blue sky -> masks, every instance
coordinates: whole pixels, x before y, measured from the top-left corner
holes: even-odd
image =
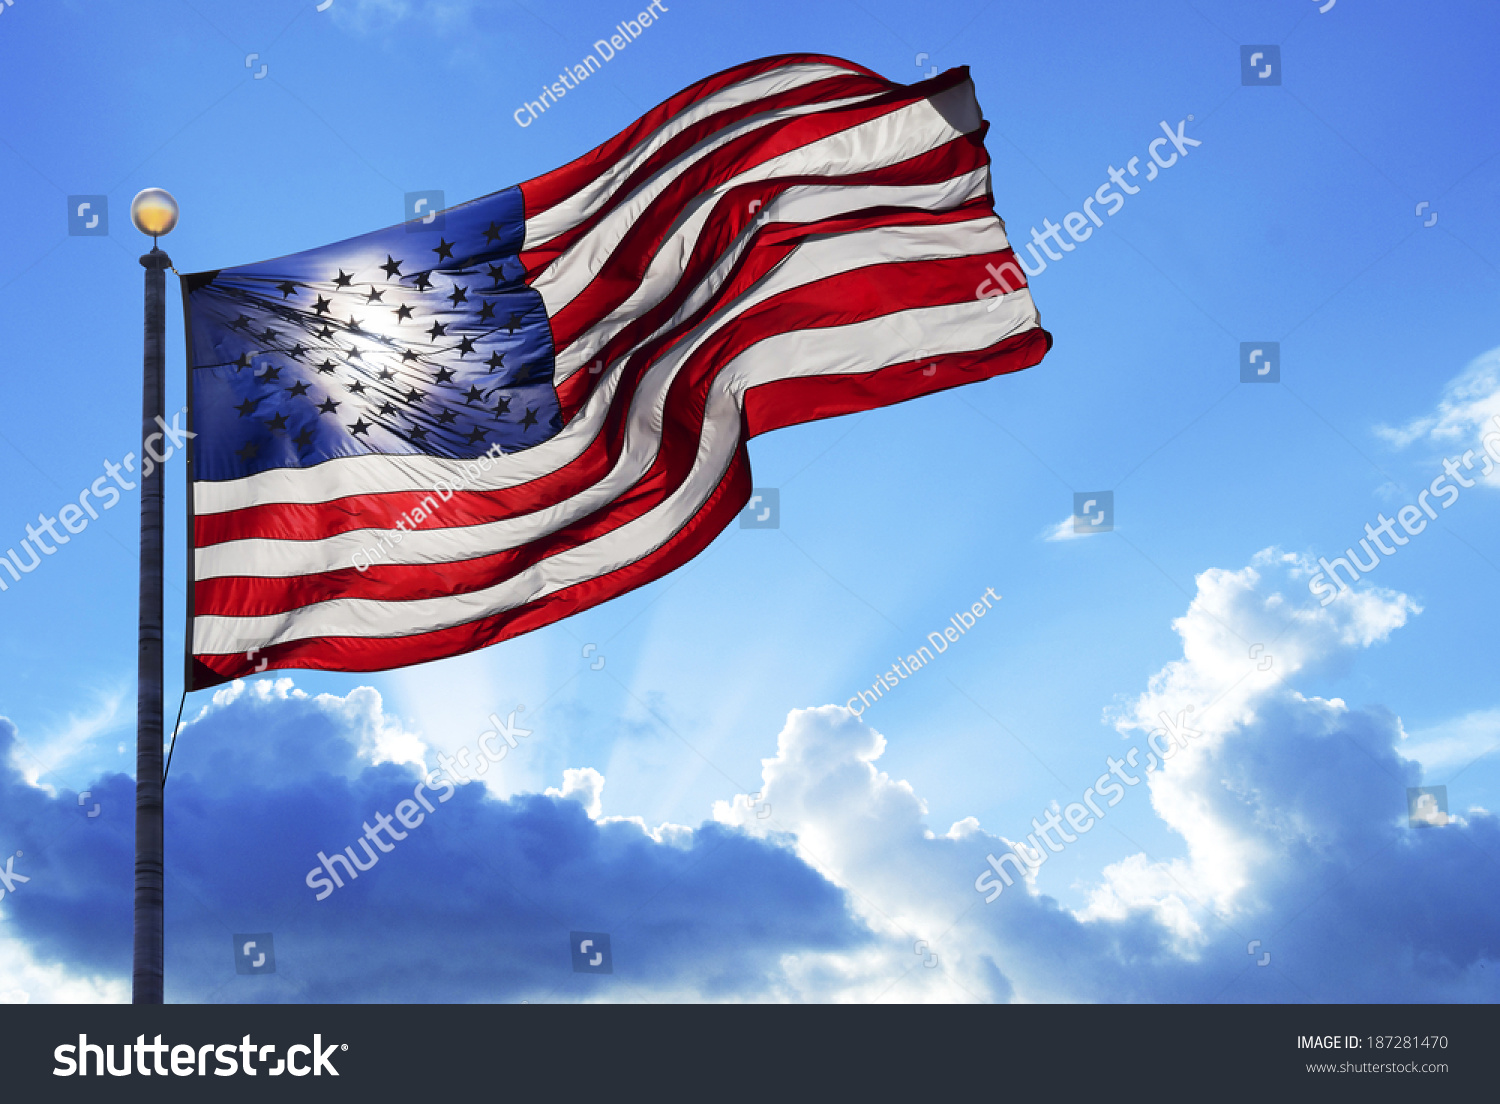
[[[699,77],[752,57],[792,51],[831,52],[901,81],[968,64],[988,120],[996,206],[1016,243],[1065,216],[1169,125],[1202,142],[1031,283],[1054,349],[1036,369],[895,407],[776,432],[751,444],[756,485],[780,488],[780,529],[729,529],[695,562],[653,585],[543,631],[455,660],[370,677],[296,672],[190,698],[169,792],[169,1000],[1495,1000],[1500,704],[1493,675],[1500,572],[1500,478],[1479,479],[1354,590],[1325,608],[1307,590],[1312,561],[1340,555],[1482,441],[1500,410],[1500,133],[1491,49],[1500,14],[1475,2],[1420,13],[1385,3],[1166,3],[1140,13],[1105,4],[678,3],[589,82],[524,130],[510,113],[633,12],[626,5],[385,1],[93,5],[17,0],[0,15],[0,193],[9,201],[0,296],[8,416],[0,427],[0,552],[131,451],[138,402],[140,237],[128,224],[129,198],[148,185],[171,189],[184,213],[165,245],[181,272],[246,264],[395,223],[405,192],[440,188],[451,204],[533,177],[578,155]],[[0,899],[5,999],[117,999],[128,990],[129,779],[133,766],[136,497],[130,495],[0,595],[0,853],[32,878]],[[533,734],[357,882],[319,903],[302,881],[307,869],[411,793],[417,760],[469,746],[513,709]],[[1055,801],[1062,811],[1158,722],[1189,707],[1203,734],[1034,873],[987,905],[973,881]],[[858,719],[839,707],[992,587],[997,611]],[[169,463],[168,657],[181,652],[183,475]],[[575,975],[567,955],[569,930],[612,932],[615,975]],[[1075,492],[1113,491],[1114,531],[1067,539]],[[277,975],[235,975],[231,935],[276,933]],[[1280,383],[1239,383],[1240,343],[1279,343]],[[1406,788],[1445,785],[1450,824],[1409,828]],[[69,236],[68,196],[107,195],[109,235]],[[1281,85],[1241,85],[1241,45],[1279,45]],[[168,410],[184,403],[180,341],[170,336]],[[182,324],[170,284],[169,336]]]

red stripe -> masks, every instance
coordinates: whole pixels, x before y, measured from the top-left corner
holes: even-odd
[[[1028,368],[1040,362],[1053,343],[1052,335],[1039,327],[1004,339],[990,349],[925,358],[855,376],[827,376],[775,381],[749,389],[745,396],[746,440],[786,426],[872,409],[905,401]]]
[[[666,394],[662,442],[646,475],[591,515],[521,547],[457,563],[336,572],[302,578],[206,580],[199,586],[198,615],[223,600],[222,616],[252,616],[258,604],[285,611],[321,599],[313,593],[324,581],[328,597],[360,597],[377,588],[391,601],[465,592],[491,585],[550,555],[605,534],[663,502],[691,471],[702,432],[706,397],[719,371],[740,352],[776,333],[839,325],[975,295],[986,261],[1006,264],[1014,255],[1002,254],[871,266],[792,289],[726,322],[682,366]],[[701,552],[745,504],[751,484],[745,441],[775,427],[884,405],[1037,364],[1052,342],[1037,328],[982,351],[947,355],[858,374],[784,379],[749,389],[741,399],[741,438],[720,481],[690,518],[638,561],[525,605],[447,629],[392,638],[342,637],[308,639],[258,650],[252,662],[242,653],[194,658],[193,689],[262,669],[296,667],[357,671],[382,670],[466,652],[551,623],[652,581]],[[469,523],[538,509],[594,483],[611,467],[623,446],[624,419],[644,377],[661,356],[778,263],[811,233],[834,234],[907,220],[935,223],[973,217],[972,210],[935,215],[912,209],[864,211],[810,226],[761,226],[712,300],[667,333],[648,341],[743,229],[750,213],[727,209],[722,197],[669,296],[623,329],[602,352],[622,378],[596,438],[572,464],[518,488],[458,495],[441,513],[445,524],[468,510]],[[789,55],[734,67],[675,95],[616,137],[568,165],[522,186],[525,209],[532,218],[588,185],[693,103],[750,76],[806,61],[844,67],[850,72],[722,111],[656,150],[583,221],[545,244],[554,254],[585,234],[650,175],[663,173],[684,150],[733,121],[773,107],[818,102],[818,96],[876,87],[878,101],[912,94],[859,66],[818,55]],[[673,181],[631,228],[575,303],[550,320],[562,349],[629,296],[676,218],[693,197],[765,158],[841,129],[872,109],[869,102],[780,121],[733,141],[703,160],[725,166],[693,166]],[[209,516],[194,536],[225,540],[247,529],[281,537],[298,531],[353,530],[384,509],[389,526],[423,494],[351,495],[334,503],[258,507]],[[859,177],[811,176],[733,188],[735,201],[774,196],[796,182],[855,184]],[[570,419],[598,380],[585,370],[558,387]],[[926,97],[967,77],[961,69],[920,87]],[[989,211],[989,197],[969,205]],[[542,249],[526,256],[542,263]]]
[[[812,104],[829,103],[861,95],[872,97],[901,88],[890,82],[851,74],[826,78],[715,113],[688,126],[665,142],[602,199],[598,206],[582,215],[579,222],[547,238],[534,243],[519,255],[529,274],[536,275],[608,214],[626,201],[639,186],[670,168],[674,162],[704,140],[745,119]],[[783,121],[768,120],[762,130],[772,129]],[[528,209],[528,220],[537,217]],[[718,154],[714,151],[705,156],[712,158]]]
[[[523,485],[486,492],[461,492],[444,507],[439,529],[455,523],[473,524],[526,514],[571,497],[599,481],[613,466],[622,451],[630,403],[658,354],[715,307],[711,302],[676,330],[645,345],[622,369],[622,378],[595,438],[573,462]],[[199,548],[211,543],[206,536],[224,540],[261,536],[276,539],[315,539],[372,525],[390,530],[405,511],[422,498],[424,492],[397,492],[385,494],[348,496],[325,504],[270,504],[196,517]],[[727,284],[734,291],[755,281],[783,255],[766,250],[757,255],[760,265]]]
[[[462,654],[536,629],[629,592],[674,570],[704,550],[748,501],[751,485],[748,457],[742,444],[720,483],[702,509],[658,548],[634,563],[503,613],[435,632],[397,638],[329,637],[306,639],[257,650],[253,663],[240,653],[195,656],[192,689],[200,689],[261,670],[294,667],[308,669],[350,671],[380,671]]]
[[[555,348],[564,349],[634,291],[656,253],[691,201],[747,170],[789,152],[926,99],[931,89],[915,96],[902,89],[870,101],[809,116],[793,118],[735,139],[677,176],[628,229],[580,294],[550,317]],[[840,178],[841,183],[857,183],[858,174]]]
[[[287,577],[221,577],[197,581],[193,606],[199,615],[257,616],[278,613],[335,598],[401,601],[472,592],[493,586],[549,557],[595,539],[651,511],[677,490],[689,475],[696,460],[708,393],[720,369],[752,346],[778,333],[851,324],[888,314],[895,303],[903,310],[947,304],[967,297],[985,277],[985,264],[1011,259],[1009,250],[996,254],[867,266],[792,289],[764,302],[721,328],[694,353],[671,383],[664,407],[661,446],[648,471],[628,490],[584,518],[536,540],[483,557],[423,565],[375,565],[362,573],[353,568]],[[917,388],[902,398],[955,385],[917,373],[904,380]],[[833,378],[836,389],[843,376]]]
[[[793,65],[809,63],[834,66],[878,80],[883,79],[872,71],[849,61],[821,54],[787,54],[762,59],[732,67],[710,76],[665,100],[623,131],[572,162],[521,185],[529,217],[544,211],[587,186],[677,115],[699,101],[723,89],[755,76]]]
[[[841,178],[807,175],[741,185],[723,194],[706,220],[682,274],[669,294],[622,328],[596,356],[594,363],[611,363],[668,321],[681,307],[733,241],[757,218],[755,213],[788,188],[808,184],[911,186],[923,184],[940,184],[988,164],[981,133],[963,136],[909,160],[864,173]],[[733,280],[714,295],[710,307],[732,300],[782,260],[802,239],[831,232],[836,227],[850,228],[847,214],[812,223],[769,223],[757,230],[743,252]],[[853,217],[872,216],[857,228],[923,222],[935,224],[951,221],[946,213],[913,205],[905,208],[866,209]],[[581,408],[598,379],[585,372],[576,371],[556,387],[563,417],[566,422]],[[618,304],[601,303],[599,319],[590,323],[590,329]],[[691,327],[710,312],[704,308],[689,319]],[[983,200],[985,210],[993,210],[988,195]],[[959,208],[974,214],[977,210],[966,204]],[[760,207],[752,208],[752,201],[759,199]]]
[[[268,669],[296,668],[349,671],[378,671],[454,656],[534,630],[633,590],[670,572],[706,548],[748,501],[751,483],[747,451],[742,441],[723,478],[704,506],[662,545],[636,562],[512,610],[444,630],[398,638],[344,637],[313,638],[259,649],[251,661],[241,653],[196,656],[193,690]],[[1010,337],[985,353],[952,354],[924,362],[912,362],[842,379],[866,396],[865,406],[887,405],[922,394],[1025,368],[1038,362],[1052,341],[1044,331],[1036,330]],[[750,435],[806,419],[798,415],[817,406],[825,417],[841,403],[826,390],[827,379],[811,378],[780,381],[750,390],[746,399],[756,421]],[[936,367],[931,378],[922,372],[928,364]]]
[[[413,528],[442,528],[479,524],[527,514],[570,498],[606,475],[621,453],[629,404],[657,349],[665,348],[715,310],[719,302],[737,296],[777,264],[793,246],[809,235],[893,225],[939,225],[968,220],[989,211],[990,198],[984,197],[938,214],[914,208],[868,211],[811,224],[771,224],[763,228],[760,237],[715,299],[632,360],[594,441],[571,463],[525,484],[495,491],[457,491],[436,515]],[[195,516],[195,540],[197,548],[240,539],[314,540],[363,529],[389,530],[421,503],[434,497],[432,491],[405,491],[348,496],[322,503],[275,503]],[[625,328],[605,349],[609,360],[665,321],[689,291],[685,289]],[[748,206],[731,202],[725,209],[732,218],[722,231],[708,234],[689,264],[695,274],[723,253],[719,239],[739,234]],[[570,420],[596,379],[583,369],[563,385],[565,417]]]

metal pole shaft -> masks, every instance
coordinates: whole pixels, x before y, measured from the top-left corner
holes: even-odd
[[[136,812],[134,898],[133,1003],[159,1004],[163,1003],[164,829],[163,804],[163,469],[145,456],[145,440],[160,429],[156,419],[164,416],[165,272],[172,262],[156,247],[139,259],[145,270],[145,307],[142,423],[138,689]]]

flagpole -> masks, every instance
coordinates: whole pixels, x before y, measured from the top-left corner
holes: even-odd
[[[158,431],[165,414],[165,272],[172,266],[169,256],[158,248],[155,240],[175,227],[178,211],[176,201],[162,189],[146,189],[132,201],[131,214],[135,227],[153,237],[153,249],[139,259],[145,271],[142,415],[141,496],[136,803],[134,891],[133,1004],[163,1003],[164,831],[163,780],[163,602],[164,472],[160,463],[146,457],[147,441]]]

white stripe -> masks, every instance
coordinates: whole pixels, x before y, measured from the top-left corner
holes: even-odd
[[[324,636],[395,637],[443,629],[504,611],[636,562],[666,542],[697,513],[721,478],[739,442],[741,397],[747,388],[776,380],[820,374],[861,373],[910,359],[910,349],[916,343],[933,355],[976,350],[1037,325],[1036,314],[1027,290],[1004,297],[1002,308],[992,312],[983,300],[905,311],[842,327],[794,331],[763,340],[734,359],[717,377],[711,389],[697,457],[690,475],[663,503],[639,518],[595,540],[549,558],[489,588],[468,594],[399,602],[338,598],[277,615],[243,618],[207,616],[195,620],[195,651],[201,655],[245,651],[247,639],[260,647]],[[892,341],[892,326],[906,341]]]
[[[215,482],[202,481],[194,483],[194,509],[200,516],[268,503],[285,502],[317,503],[365,493],[377,486],[382,492],[429,491],[440,481],[451,482],[464,476],[467,461],[415,455],[370,455],[332,459],[309,469],[274,469],[239,479]],[[500,458],[484,484],[489,489],[513,486],[541,477],[575,459],[595,437],[609,407],[605,399],[613,395],[613,383],[606,379],[597,386],[583,407],[559,434],[535,447]],[[722,281],[724,267],[698,288],[689,304],[692,309],[708,298]],[[960,106],[973,103],[971,86],[963,84],[950,91],[959,95]],[[575,371],[579,363],[567,358],[567,372]],[[944,123],[948,141],[958,134]],[[912,106],[927,109],[930,100]],[[684,318],[691,310],[677,312]]]
[[[951,209],[975,197],[988,194],[989,172],[987,165],[944,182],[913,185],[842,185],[835,178],[824,184],[788,187],[765,211],[770,221],[789,224],[810,223],[873,208],[891,206],[936,211]],[[703,204],[675,229],[654,256],[639,286],[624,302],[565,349],[556,352],[555,380],[558,384],[589,363],[625,327],[667,297],[679,282],[685,257],[690,256],[706,224],[722,207],[718,204]],[[656,331],[651,338],[676,324],[676,318],[690,315],[718,291],[759,228],[753,224],[745,228],[702,277],[675,318]]]
[[[194,482],[194,509],[199,516],[276,503],[320,503],[358,494],[432,491],[440,480],[450,484],[470,478],[472,461],[413,455],[366,455],[333,459],[307,469],[273,469],[235,480]],[[974,220],[935,227],[882,227],[802,244],[771,276],[707,321],[712,327],[769,296],[789,287],[885,257],[911,259],[989,251],[1006,246],[998,221],[987,215]],[[603,377],[578,413],[556,436],[532,448],[500,457],[473,485],[484,490],[504,489],[539,478],[574,461],[597,435],[619,385],[619,373],[613,371]],[[675,327],[697,310],[706,292],[691,297],[662,328]],[[880,242],[887,235],[912,241],[921,252],[906,258],[899,244],[889,250]],[[966,227],[983,233],[982,244],[970,249],[963,234]],[[865,242],[874,242],[871,253],[863,251]]]
[[[728,143],[745,135],[793,118],[827,112],[833,109],[873,99],[884,93],[871,93],[863,95],[784,108],[745,118],[716,130],[647,177],[622,202],[622,206],[651,202],[676,179]],[[565,263],[569,253],[579,246],[577,242],[551,261],[532,282],[532,286],[555,278],[558,266]],[[584,240],[596,233],[614,215],[613,211],[579,240]]]
[[[467,559],[523,545],[569,525],[618,497],[643,476],[657,457],[667,389],[683,363],[724,326],[757,305],[794,288],[872,264],[899,263],[933,258],[984,255],[1005,247],[1005,239],[997,220],[987,214],[964,222],[931,226],[877,227],[803,243],[776,270],[679,341],[646,373],[633,397],[620,456],[611,472],[576,495],[532,514],[477,525],[407,531],[367,528],[320,539],[287,541],[260,538],[223,542],[195,550],[195,578],[204,579],[228,576],[283,577],[347,568],[356,552],[380,547],[384,537],[387,554],[378,562],[417,564]],[[496,471],[485,474],[468,468],[468,487],[483,490],[503,486]],[[919,342],[905,346],[911,351],[925,347]],[[692,306],[685,306],[681,317],[692,314]]]
[[[582,222],[601,205],[651,156],[674,137],[696,123],[726,110],[831,77],[853,74],[854,70],[821,63],[795,63],[740,81],[698,101],[665,122],[644,141],[620,158],[617,163],[583,188],[526,221],[524,249],[533,249]],[[825,106],[814,104],[812,110]]]
[[[433,491],[440,481],[452,484],[469,478],[473,461],[421,455],[372,454],[331,459],[309,468],[279,468],[232,480],[194,482],[194,513],[204,516],[256,506],[283,503],[319,503],[362,494]],[[499,457],[477,485],[483,489],[501,489],[534,480],[566,465],[581,454],[597,433],[618,384],[618,377],[603,380],[576,417],[555,436],[532,448]]]
[[[977,127],[980,121],[971,83],[966,81],[935,96],[889,112],[757,164],[708,191],[697,194],[691,204],[708,204],[715,195],[738,185],[786,176],[824,174],[830,165],[837,166],[841,174],[851,174],[885,167],[914,157],[946,143]],[[542,296],[548,315],[555,315],[583,291],[627,234],[678,174],[665,172],[654,176],[567,249],[531,285]],[[967,130],[955,127],[950,120],[969,125]]]

